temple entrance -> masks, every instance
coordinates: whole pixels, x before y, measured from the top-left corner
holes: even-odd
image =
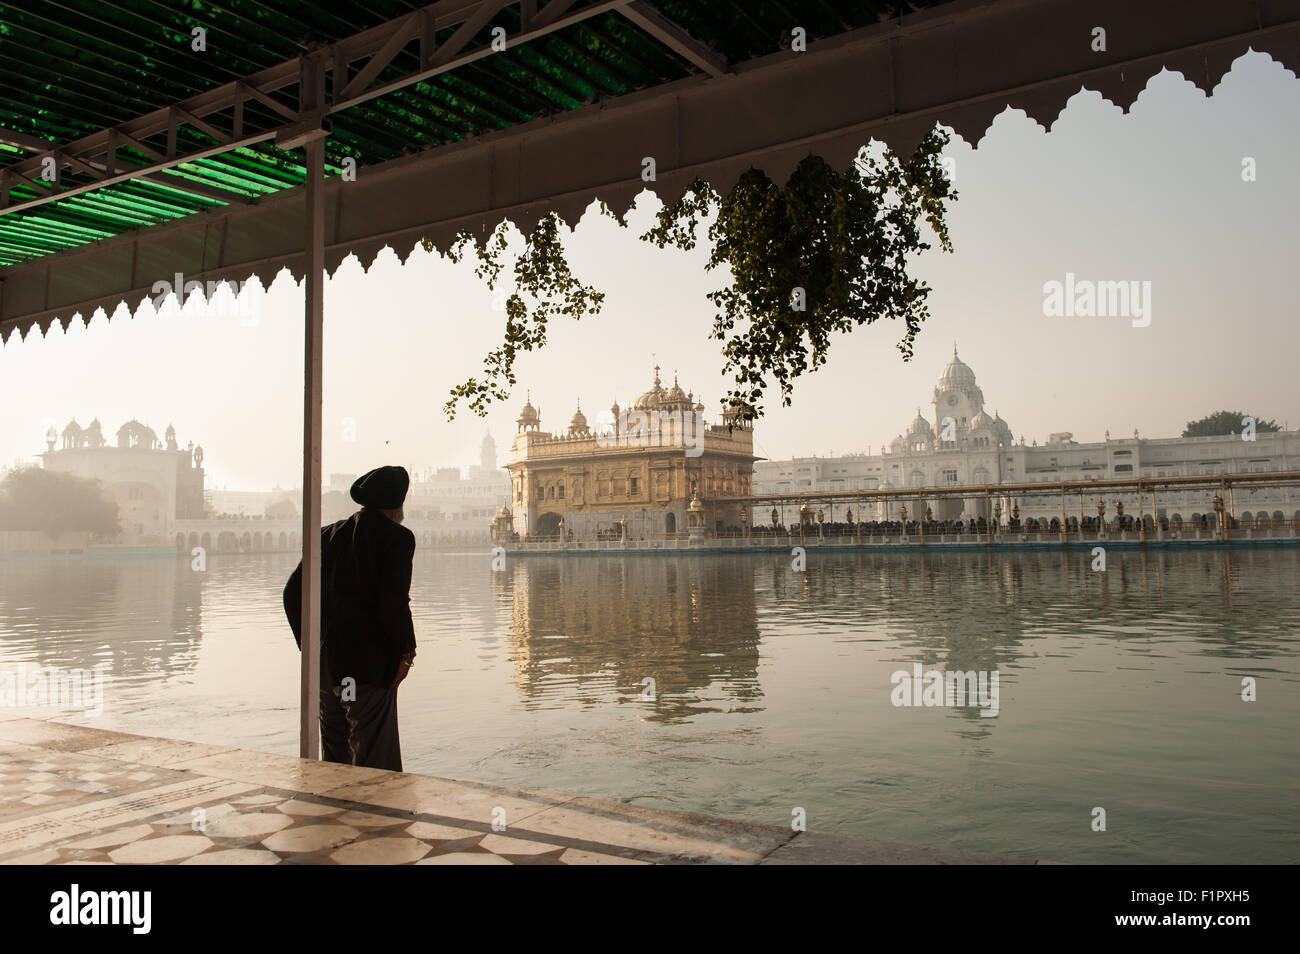
[[[945,497],[926,501],[927,505],[931,507],[933,514],[933,519],[937,521],[953,521],[961,518],[965,505],[964,499],[959,497]]]
[[[555,536],[559,534],[560,530],[561,515],[554,512],[548,512],[539,516],[533,533],[537,536]]]
[[[665,527],[665,532],[670,535],[677,532],[676,514],[672,512],[666,514]]]

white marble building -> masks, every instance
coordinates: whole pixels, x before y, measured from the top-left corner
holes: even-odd
[[[1110,437],[1101,442],[1077,443],[1070,432],[1053,433],[1045,444],[1013,439],[1011,428],[995,409],[990,416],[973,370],[955,354],[933,388],[931,419],[918,410],[914,421],[878,453],[756,462],[753,492],[760,494],[973,486],[1157,477],[1300,471],[1300,431],[1258,432],[1251,441],[1239,435],[1187,438]],[[1229,503],[1237,519],[1300,519],[1300,496],[1293,487],[1235,490]],[[1155,515],[1190,520],[1211,511],[1211,502],[1204,491],[1157,492]],[[1018,505],[1022,519],[1061,517],[1060,496],[1033,497],[1008,493],[999,498],[1005,514]],[[982,495],[924,501],[938,520],[977,518],[985,513]],[[1117,502],[1123,502],[1126,514],[1138,515],[1140,505],[1136,495],[1105,494],[1108,520]],[[868,505],[863,520],[897,519],[898,502]],[[1066,496],[1066,515],[1080,517],[1078,492]],[[1084,494],[1083,515],[1096,516],[1097,495]],[[1150,495],[1141,504],[1148,515],[1152,514]],[[766,524],[766,511],[755,514],[755,519]],[[909,505],[909,519],[915,518],[915,508]]]
[[[185,449],[178,446],[175,429],[169,424],[161,441],[152,429],[133,418],[116,431],[116,445],[107,442],[97,417],[85,429],[72,419],[59,435],[52,427],[47,434],[47,451],[40,455],[46,469],[99,480],[107,497],[117,503],[121,542],[132,544],[170,543],[177,519],[198,519],[205,514],[203,449],[191,441]]]
[[[480,460],[463,474],[460,467],[444,467],[422,473],[414,473],[404,507],[406,514],[405,525],[416,534],[418,544],[423,546],[488,542],[491,520],[510,495],[509,472],[498,466],[496,441],[486,434],[480,446]]]

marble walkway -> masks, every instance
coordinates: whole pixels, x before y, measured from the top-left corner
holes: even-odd
[[[885,863],[896,864],[1034,864],[1028,860],[849,838],[601,801],[311,761],[292,757],[161,738],[144,737],[32,719],[11,718],[0,721],[0,864],[670,864],[693,863],[750,864]]]

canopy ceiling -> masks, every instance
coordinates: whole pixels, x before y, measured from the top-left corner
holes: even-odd
[[[0,338],[128,303],[133,309],[159,279],[242,280],[256,273],[267,285],[284,266],[302,276],[304,165],[298,143],[326,135],[326,265],[331,271],[351,252],[367,266],[385,245],[404,258],[422,237],[444,246],[462,229],[483,236],[508,217],[526,231],[552,208],[571,222],[597,197],[621,214],[643,187],[670,199],[699,175],[724,192],[751,166],[782,182],[800,159],[815,152],[842,169],[871,137],[907,151],[938,121],[974,142],[1008,104],[1048,125],[1079,88],[1092,88],[1126,109],[1160,68],[1177,70],[1208,93],[1237,58],[1253,47],[1295,71],[1300,60],[1300,0],[915,0],[902,6],[892,0],[446,0],[426,6],[395,0],[303,3],[286,0],[195,0],[181,8],[153,0],[23,0],[0,10]],[[792,26],[806,30],[807,53],[789,50]],[[657,181],[642,181],[644,158],[656,159]],[[1106,29],[1106,51],[1092,49],[1097,26]],[[206,50],[192,50],[194,29],[205,29]],[[356,164],[355,181],[337,174]]]

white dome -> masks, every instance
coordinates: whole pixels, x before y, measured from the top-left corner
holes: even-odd
[[[976,380],[973,370],[958,358],[955,347],[953,358],[945,368],[939,380],[939,389],[971,387],[975,386]]]
[[[1005,442],[1009,444],[1012,440],[1012,434],[1009,426],[995,411],[995,415],[993,422],[995,428],[999,434],[1005,438]]]

